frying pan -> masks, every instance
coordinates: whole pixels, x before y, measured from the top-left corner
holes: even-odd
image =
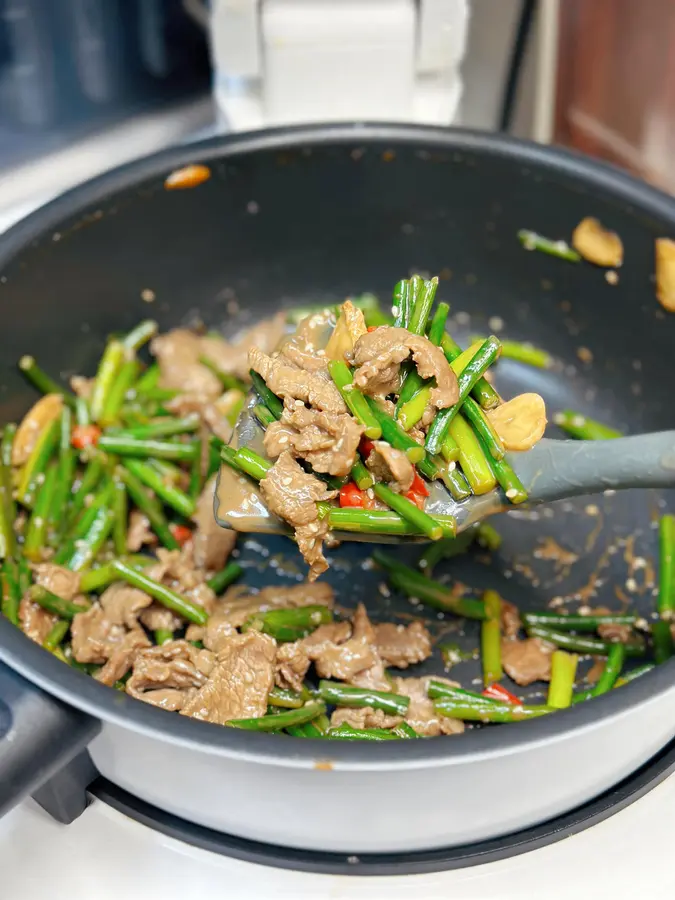
[[[13,369],[14,359],[29,351],[54,373],[92,372],[107,334],[129,328],[150,312],[164,329],[198,320],[228,332],[289,305],[336,301],[366,289],[387,298],[396,279],[415,271],[440,274],[440,296],[452,304],[452,329],[460,340],[489,329],[542,346],[555,355],[556,367],[545,372],[501,361],[498,386],[506,397],[525,389],[542,392],[551,411],[570,406],[630,433],[670,428],[675,318],[667,318],[653,296],[653,240],[675,232],[675,201],[617,171],[571,154],[485,134],[408,126],[335,125],[270,131],[215,139],[157,154],[100,177],[49,204],[10,230],[0,244],[0,295],[4,317],[0,346],[3,362],[0,411],[3,420],[19,418],[34,398]],[[199,824],[263,842],[343,852],[388,852],[464,844],[514,831],[569,810],[612,786],[654,755],[675,734],[675,663],[670,663],[604,697],[535,721],[468,730],[463,736],[371,744],[316,741],[231,730],[169,714],[126,697],[70,669],[0,619],[0,809],[33,791],[86,745],[100,774],[149,803]],[[554,601],[573,611],[580,603],[635,608],[648,618],[654,607],[655,522],[666,503],[658,493],[631,492],[563,503],[537,512],[517,511],[498,520],[504,544],[490,560],[480,550],[444,563],[439,577],[477,591],[493,586],[525,610]],[[622,235],[627,257],[617,285],[609,285],[601,270],[523,251],[515,236],[520,227],[563,238],[585,215],[593,215]],[[426,613],[385,590],[382,574],[364,564],[368,547],[347,545],[333,552],[329,579],[345,609],[364,599],[374,619],[401,620]],[[302,579],[303,565],[288,540],[255,537],[239,543],[249,585]],[[212,178],[195,189],[168,192],[162,185],[167,174],[190,161],[210,165]],[[477,646],[477,631],[433,614],[427,619],[434,633],[469,649]],[[452,671],[466,687],[478,676],[477,662],[466,661]],[[438,651],[419,671],[444,672]],[[552,540],[572,556],[551,558]],[[520,694],[541,700],[541,684]],[[412,560],[420,548],[398,548]]]

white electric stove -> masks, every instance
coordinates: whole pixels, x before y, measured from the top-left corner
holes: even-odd
[[[447,871],[377,876],[356,874],[359,864],[352,857],[353,875],[290,870],[282,850],[278,867],[269,865],[262,847],[255,850],[264,864],[206,850],[187,842],[203,839],[190,833],[188,840],[168,836],[165,822],[158,830],[131,818],[105,801],[94,798],[83,814],[70,825],[59,825],[32,801],[25,802],[0,821],[0,879],[2,896],[16,900],[34,900],[48,896],[52,900],[137,900],[163,900],[225,897],[229,900],[254,900],[272,898],[355,900],[452,898],[459,900],[553,900],[560,898],[633,898],[639,894],[654,900],[671,898],[675,889],[675,867],[672,863],[673,836],[675,832],[675,775],[668,776],[631,803],[588,828],[531,851]],[[299,861],[301,866],[335,865],[310,858]],[[252,851],[241,845],[233,850],[239,857]],[[671,750],[668,762],[672,766],[675,756]]]

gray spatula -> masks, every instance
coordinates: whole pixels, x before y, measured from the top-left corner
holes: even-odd
[[[526,506],[582,495],[633,488],[662,488],[675,487],[675,430],[602,441],[587,441],[543,439],[530,451],[508,453],[508,459],[529,494]],[[459,532],[488,516],[515,508],[499,489],[458,502],[453,499],[441,482],[435,482],[430,486],[430,494],[425,507],[428,513],[455,516]],[[255,516],[226,520],[227,488],[220,482],[214,506],[217,521],[224,527],[231,528],[235,522],[237,530],[271,533],[289,533],[285,523],[268,513],[254,486],[249,489],[256,498],[249,510],[255,509]],[[262,432],[249,404],[239,417],[235,433],[236,447],[250,446],[260,451]],[[340,531],[339,539],[378,543],[395,543],[427,540],[422,536],[390,536]]]

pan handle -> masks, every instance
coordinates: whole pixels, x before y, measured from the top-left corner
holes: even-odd
[[[0,662],[0,817],[20,801],[42,786],[78,756],[101,729],[101,722],[63,703],[30,683]]]

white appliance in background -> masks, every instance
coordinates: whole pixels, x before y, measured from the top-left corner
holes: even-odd
[[[462,92],[461,63],[465,53],[469,18],[469,0],[211,0],[210,27],[215,101],[229,128],[238,130],[309,121],[346,120],[382,120],[451,125],[455,118]]]

